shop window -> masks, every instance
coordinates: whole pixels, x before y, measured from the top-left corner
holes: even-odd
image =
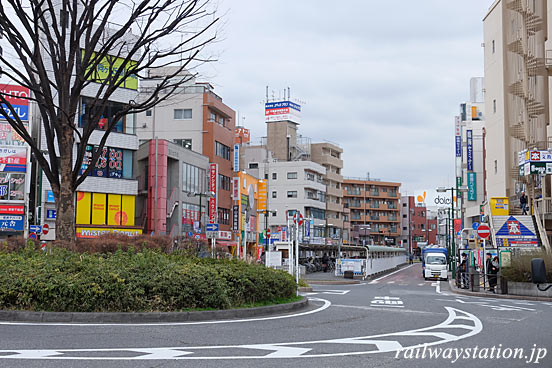
[[[127,114],[121,117],[116,121],[114,120],[116,116],[124,110],[127,106],[126,104],[110,101],[106,102],[102,107],[101,101],[95,104],[93,98],[83,97],[81,99],[79,127],[86,127],[94,119],[98,119],[96,129],[101,130],[107,130],[111,125],[115,125],[112,130],[114,132],[130,134],[135,134],[135,127],[136,123],[134,114]]]

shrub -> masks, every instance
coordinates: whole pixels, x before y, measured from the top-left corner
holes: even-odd
[[[130,246],[127,250],[119,249],[112,253],[80,253],[61,248],[53,248],[51,252],[45,253],[31,245],[14,251],[0,251],[0,308],[48,311],[75,312],[86,312],[177,311],[193,308],[214,308],[221,309],[287,298],[295,295],[296,287],[293,278],[286,273],[266,268],[259,265],[251,265],[235,260],[205,260],[188,257],[183,250],[167,255],[159,251],[146,248],[137,251]]]
[[[516,255],[512,257],[512,262],[511,267],[505,267],[501,269],[501,273],[507,280],[517,282],[531,282],[531,260],[534,258],[543,258],[547,269],[547,281],[552,283],[552,254],[547,253],[543,250],[542,250],[528,254]]]

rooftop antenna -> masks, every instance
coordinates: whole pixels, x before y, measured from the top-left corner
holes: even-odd
[[[288,88],[288,100],[292,101],[291,100],[290,93],[290,87],[288,86],[287,90]]]
[[[266,101],[268,104],[269,100],[269,87],[267,84],[266,89]]]

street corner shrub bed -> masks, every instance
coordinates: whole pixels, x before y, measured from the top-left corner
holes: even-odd
[[[249,264],[236,260],[212,260],[189,257],[185,252],[164,253],[158,250],[146,249],[135,250],[131,247],[125,251],[121,249],[111,253],[81,253],[62,248],[53,247],[46,253],[31,244],[11,251],[0,250],[0,309],[11,310],[74,312],[127,312],[178,311],[196,309],[226,309],[258,304],[268,304],[293,297],[296,291],[295,279],[285,272],[266,268],[261,265]]]
[[[546,266],[547,276],[547,281],[552,283],[552,255],[542,250],[530,253],[512,257],[512,262],[510,267],[505,267],[501,269],[501,275],[505,277],[508,281],[517,282],[531,282],[531,260],[534,258],[543,258]]]

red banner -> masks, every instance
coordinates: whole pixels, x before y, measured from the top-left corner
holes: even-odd
[[[209,190],[214,193],[214,197],[209,199],[209,223],[217,223],[217,184],[218,168],[218,164],[214,163],[210,163],[210,171]]]
[[[0,214],[16,214],[23,215],[24,213],[24,207],[22,204],[21,206],[17,205],[0,205]]]
[[[457,233],[461,231],[462,230],[461,227],[461,219],[454,219],[454,227],[455,233]]]

